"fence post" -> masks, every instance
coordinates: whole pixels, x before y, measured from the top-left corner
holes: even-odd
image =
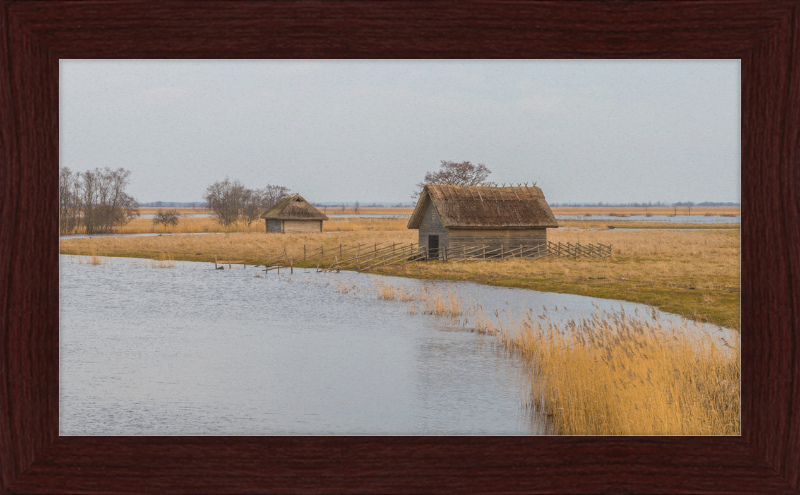
[[[487,246],[483,245],[483,258],[485,261],[486,257],[486,247]]]
[[[290,260],[290,274],[293,274],[293,260]]]
[[[217,255],[215,255],[215,269],[217,269]]]
[[[304,256],[303,261],[306,261],[306,246],[304,243]]]

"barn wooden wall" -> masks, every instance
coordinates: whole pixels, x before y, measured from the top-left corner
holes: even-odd
[[[271,219],[266,219],[266,233],[282,233],[281,224],[281,220]]]
[[[456,252],[464,247],[478,246],[483,245],[491,246],[491,250],[502,246],[509,249],[522,246],[535,246],[539,244],[547,244],[546,229],[539,229],[490,230],[449,229],[449,248],[450,252]]]
[[[433,204],[429,201],[419,227],[419,246],[428,248],[428,235],[439,235],[439,247],[442,248],[448,245],[449,240],[448,231],[444,226]]]
[[[283,220],[283,233],[318,233],[322,231],[322,220]]]

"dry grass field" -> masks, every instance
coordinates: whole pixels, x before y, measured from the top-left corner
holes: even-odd
[[[379,267],[377,273],[415,278],[474,281],[490,285],[514,287],[632,301],[652,305],[661,310],[740,330],[740,231],[579,231],[558,229],[547,233],[550,242],[601,243],[613,246],[611,259],[560,259],[441,263],[435,262]]]
[[[685,215],[689,214],[693,216],[710,214],[711,215],[741,215],[741,207],[704,207],[694,206],[690,209],[686,207],[674,207],[670,206],[652,207],[618,207],[596,206],[586,207],[551,207],[553,213],[559,215],[632,215],[643,216],[647,214],[658,215]]]
[[[526,310],[516,317],[496,314],[487,318],[479,302],[465,300],[453,287],[413,288],[398,286],[376,279],[374,283],[378,298],[409,303],[409,312],[448,316],[457,320],[467,315],[477,321],[477,330],[495,337],[499,343],[526,363],[531,373],[528,405],[548,415],[552,420],[554,433],[569,435],[737,435],[741,433],[740,356],[740,336],[736,334],[727,337],[706,331],[701,325],[690,323],[675,325],[663,322],[654,309],[649,315],[596,311],[591,318],[555,324],[548,313]],[[365,293],[364,288],[342,286],[339,290],[357,295]]]
[[[257,220],[248,225],[242,222],[237,223],[225,228],[212,217],[180,217],[177,225],[166,227],[161,224],[154,224],[151,218],[136,218],[123,226],[115,228],[115,233],[126,234],[163,233],[246,232],[256,232],[261,233],[265,232],[264,220]],[[406,230],[408,218],[388,218],[332,218],[322,224],[324,232],[349,231],[383,231]]]
[[[418,278],[474,281],[485,284],[591,296],[650,304],[662,310],[736,329],[740,329],[740,235],[738,230],[716,231],[638,231],[553,229],[547,234],[551,242],[600,243],[613,245],[613,257],[606,259],[560,259],[441,263],[425,262],[377,268],[378,273]],[[262,263],[267,255],[275,256],[285,249],[291,254],[306,245],[309,251],[323,246],[332,253],[339,245],[413,243],[417,241],[417,230],[369,230],[364,229],[332,233],[269,235],[262,232],[195,235],[173,235],[138,237],[96,237],[89,239],[61,239],[62,254],[115,256],[149,258],[168,252],[177,260],[214,262],[215,256],[230,259],[246,259],[250,264]]]
[[[213,262],[216,255],[221,259],[245,259],[250,264],[263,263],[267,255],[275,256],[286,250],[291,254],[306,245],[308,250],[317,249],[323,246],[332,253],[330,261],[333,259],[334,251],[340,244],[347,245],[363,244],[367,245],[417,242],[416,231],[405,231],[400,232],[362,231],[307,234],[267,234],[262,232],[242,233],[228,233],[197,235],[177,235],[118,237],[109,236],[77,239],[61,239],[61,254],[90,255],[142,258],[151,258],[162,253],[173,255],[175,260]]]
[[[224,228],[213,217],[181,217],[177,225],[166,227],[161,224],[154,224],[150,218],[137,218],[124,225],[115,229],[115,233],[126,234],[160,233],[249,232],[265,232],[264,220],[253,221],[250,225],[240,222]],[[565,227],[600,230],[606,230],[614,228],[630,228],[645,229],[649,228],[692,229],[739,229],[740,223],[689,223],[645,222],[626,219],[604,220],[592,220],[590,217],[584,220],[559,220],[559,225]],[[389,217],[383,218],[331,218],[323,223],[323,232],[354,231],[405,231],[409,218]]]
[[[671,215],[675,214],[682,215],[689,213],[688,207],[674,207],[670,206],[652,207],[622,207],[594,206],[582,207],[552,207],[553,214],[566,215],[603,215],[616,214],[639,215],[651,214],[658,215]],[[395,215],[401,214],[410,215],[413,211],[414,207],[360,207],[359,214]],[[741,215],[741,207],[703,207],[693,206],[690,211],[691,215],[701,215],[710,214],[717,215],[726,214]],[[354,209],[351,205],[343,209],[338,206],[318,207],[318,209],[327,215],[338,214],[355,214]],[[210,214],[211,210],[200,208],[181,207],[176,208],[180,214]],[[160,209],[156,207],[140,207],[140,214],[154,214]],[[172,209],[164,206],[163,210]]]

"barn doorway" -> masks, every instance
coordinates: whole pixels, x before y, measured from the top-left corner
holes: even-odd
[[[428,235],[428,259],[437,259],[439,254],[439,235]]]

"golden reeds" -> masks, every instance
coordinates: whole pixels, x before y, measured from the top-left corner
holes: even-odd
[[[157,256],[149,260],[149,266],[155,268],[172,268],[176,267],[176,264],[174,258],[171,254],[166,254],[162,252]]]
[[[87,255],[80,255],[76,256],[79,264],[87,264],[96,265],[111,264],[111,258],[101,256],[100,257],[96,251],[92,251]]]
[[[500,344],[522,359],[530,371],[529,406],[551,418],[554,433],[570,435],[739,435],[741,430],[740,367],[740,337],[734,333],[727,337],[711,335],[702,325],[686,321],[680,324],[665,323],[654,308],[648,316],[626,314],[623,310],[607,312],[598,310],[590,317],[577,320],[572,317],[563,323],[555,323],[547,313],[537,314],[529,310],[516,320],[495,312],[496,319],[486,319],[481,305],[474,301],[468,303],[451,287],[419,285],[414,290],[374,278],[378,299],[406,301],[408,314],[422,313],[454,317],[469,313],[478,331],[494,336]]]
[[[554,214],[559,215],[607,215],[611,214],[634,215],[645,215],[649,214],[656,215],[685,215],[689,213],[688,207],[677,206],[677,210],[674,206],[624,207],[610,207],[606,206],[582,207],[550,207]],[[741,214],[741,207],[703,207],[693,206],[691,209],[691,216],[708,214],[715,215],[737,215]]]
[[[556,324],[545,314],[539,315],[529,312],[517,321],[510,319],[494,322],[478,321],[479,330],[495,335],[510,350],[523,358],[532,371],[531,405],[540,406],[552,419],[555,433],[571,435],[737,435],[741,434],[740,359],[740,340],[737,333],[727,338],[712,335],[700,325],[685,322],[679,325],[664,323],[654,309],[649,317],[627,315],[624,311],[598,312],[587,318]]]
[[[217,222],[214,217],[179,217],[176,225],[166,226],[162,224],[154,224],[151,218],[135,218],[125,225],[114,227],[114,234],[147,234],[224,233],[265,233],[265,225],[264,220],[259,219],[249,224],[238,222],[228,226],[224,226]],[[407,231],[407,218],[386,217],[388,218],[335,217],[323,222],[323,228],[324,232],[353,231]],[[81,229],[77,229],[73,234],[80,234],[84,233]]]

